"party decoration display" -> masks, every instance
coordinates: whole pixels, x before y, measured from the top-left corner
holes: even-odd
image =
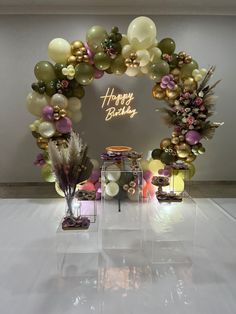
[[[42,60],[35,65],[34,72],[37,81],[31,84],[32,90],[27,97],[27,110],[38,118],[29,126],[38,146],[43,152],[47,152],[50,140],[54,141],[58,147],[66,148],[73,128],[73,122],[78,123],[82,119],[81,100],[85,93],[86,86],[106,75],[120,75],[125,74],[132,77],[145,75],[155,82],[151,95],[158,101],[163,101],[168,105],[158,111],[164,112],[166,124],[174,128],[171,136],[162,139],[159,147],[155,147],[152,153],[152,161],[142,161],[143,170],[145,171],[146,185],[151,184],[149,170],[154,176],[161,170],[168,174],[166,166],[170,166],[178,161],[184,161],[189,167],[189,171],[193,174],[195,169],[192,163],[198,155],[202,154],[206,151],[201,141],[212,138],[215,131],[222,123],[211,122],[209,119],[213,113],[216,100],[214,89],[218,82],[210,86],[209,81],[214,72],[215,68],[211,66],[208,70],[199,67],[197,61],[185,51],[176,52],[176,45],[174,40],[168,37],[157,41],[157,30],[154,22],[149,17],[141,16],[131,21],[126,34],[122,34],[117,26],[112,27],[111,32],[98,25],[93,26],[86,32],[86,42],[77,39],[70,43],[62,38],[55,38],[48,44],[48,55],[54,63]],[[102,96],[102,108],[107,111],[106,121],[121,115],[127,115],[131,118],[137,114],[137,110],[131,107],[132,94],[115,95],[113,90],[108,89],[106,95]],[[43,153],[37,160],[36,164],[44,168],[42,175],[48,180],[50,176],[46,170],[51,166]],[[112,183],[106,197],[117,192],[116,186]],[[111,102],[113,107],[108,107]]]

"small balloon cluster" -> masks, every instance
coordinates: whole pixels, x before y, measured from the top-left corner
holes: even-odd
[[[174,126],[174,131],[171,138],[165,139],[165,143],[158,153],[163,163],[168,164],[179,158],[188,162],[194,161],[196,155],[204,152],[204,148],[200,142],[201,138],[211,138],[215,129],[219,124],[208,121],[216,100],[213,94],[214,85],[210,87],[207,82],[213,73],[214,67],[209,70],[199,69],[197,62],[185,52],[175,53],[175,42],[170,38],[163,39],[158,43],[156,38],[157,32],[154,22],[148,17],[141,16],[134,19],[129,25],[126,34],[121,34],[118,27],[114,26],[109,34],[103,26],[93,26],[86,32],[86,41],[76,40],[70,43],[66,40],[61,38],[55,38],[48,44],[48,54],[54,63],[46,61],[40,61],[35,65],[34,72],[37,81],[32,84],[32,91],[27,97],[27,105],[28,111],[38,118],[30,125],[31,132],[36,139],[37,146],[44,151],[47,151],[49,139],[53,139],[59,146],[66,145],[72,131],[72,124],[80,121],[82,117],[81,108],[81,100],[85,93],[85,86],[90,84],[96,79],[100,79],[105,73],[109,74],[135,76],[146,75],[156,82],[151,94],[158,100],[163,100],[167,102],[169,108],[162,109],[168,115],[166,120],[169,125]],[[50,167],[47,155],[43,153],[40,160],[37,164],[46,169],[42,174],[45,180],[52,181],[52,176],[48,175]]]

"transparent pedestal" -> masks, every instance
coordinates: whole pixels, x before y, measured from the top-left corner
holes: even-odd
[[[119,161],[106,161],[103,163],[101,175],[102,191],[102,222],[101,226],[102,230],[102,246],[104,250],[111,249],[122,250],[126,249],[134,250],[142,248],[143,233],[142,220],[142,213],[141,209],[142,205],[142,182],[143,174],[139,162],[133,163],[127,159]]]
[[[181,203],[160,203],[156,200],[151,202],[149,207],[148,216],[145,233],[145,239],[147,254],[150,254],[152,263],[192,263],[193,257],[194,238],[196,219],[196,212],[197,206],[191,197],[185,197]]]
[[[81,201],[80,211],[80,215],[89,217],[91,222],[87,230],[62,230],[62,224],[60,223],[56,233],[56,243],[57,261],[57,265],[58,273],[63,277],[86,276],[90,273],[92,275],[97,272],[98,264],[99,253],[101,249],[101,246],[99,234],[99,219],[96,212],[95,207],[95,201]]]

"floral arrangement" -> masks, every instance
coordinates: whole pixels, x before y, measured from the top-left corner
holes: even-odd
[[[67,147],[61,147],[57,145],[57,143],[51,140],[48,147],[49,151],[49,155],[55,177],[61,190],[63,191],[67,204],[66,224],[76,224],[81,223],[81,218],[74,217],[73,208],[73,202],[76,190],[77,185],[87,180],[91,174],[93,166],[90,160],[87,156],[87,145],[83,145],[81,140],[76,133],[72,132]]]
[[[93,26],[86,32],[86,41],[76,40],[71,43],[61,38],[55,38],[48,44],[48,54],[54,63],[47,61],[41,61],[36,64],[34,70],[37,81],[32,84],[33,91],[27,96],[27,109],[38,118],[29,126],[39,148],[43,151],[37,158],[35,162],[40,167],[43,178],[47,181],[54,181],[47,151],[50,140],[56,142],[57,147],[66,148],[73,128],[73,122],[78,124],[82,117],[81,108],[81,100],[85,93],[86,86],[90,84],[96,79],[100,79],[105,74],[136,76],[145,75],[155,82],[152,92],[153,97],[159,101],[167,102],[167,107],[160,109],[165,115],[165,122],[174,129],[172,135],[162,140],[159,148],[153,149],[151,163],[148,169],[154,173],[158,170],[179,160],[189,163],[189,167],[194,174],[194,167],[192,163],[198,154],[202,154],[206,151],[201,142],[202,139],[209,139],[213,136],[215,129],[221,124],[209,121],[209,117],[213,114],[216,98],[213,94],[214,88],[218,82],[210,86],[209,81],[214,71],[214,66],[207,70],[199,67],[197,62],[186,52],[175,53],[176,46],[173,39],[167,37],[157,42],[157,33],[155,23],[148,17],[140,16],[131,21],[126,34],[121,34],[119,28],[115,26],[109,32],[101,26]]]

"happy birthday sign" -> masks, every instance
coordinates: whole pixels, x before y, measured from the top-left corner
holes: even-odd
[[[113,88],[108,88],[105,95],[99,97],[104,100],[103,101],[101,107],[105,110],[106,114],[105,121],[109,121],[114,118],[122,116],[128,116],[132,119],[138,112],[136,109],[132,107],[133,105],[132,101],[134,100],[134,94],[132,93],[115,94],[115,89]]]

